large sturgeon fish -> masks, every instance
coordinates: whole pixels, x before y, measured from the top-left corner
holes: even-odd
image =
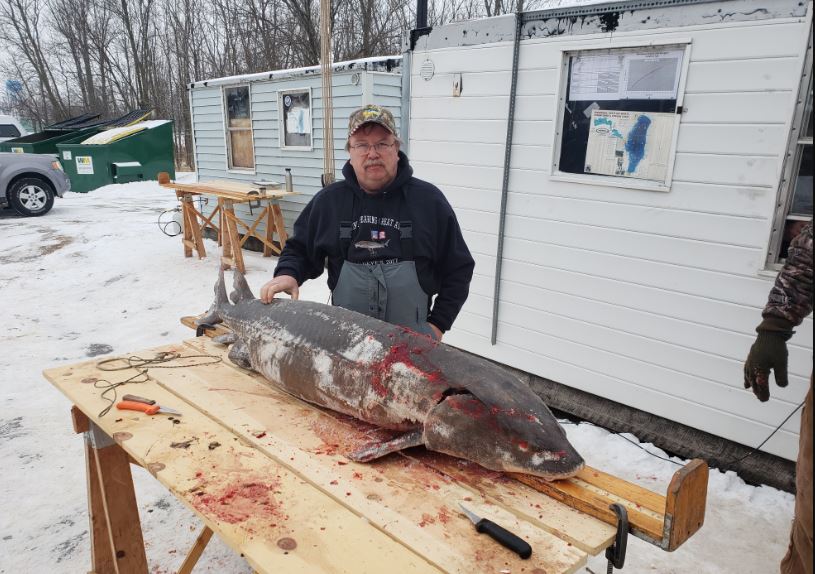
[[[266,305],[253,296],[243,275],[235,270],[230,304],[221,270],[215,289],[215,302],[199,323],[224,323],[232,332],[223,343],[233,343],[228,356],[235,364],[258,372],[275,385],[305,401],[325,407],[402,434],[385,443],[373,445],[349,455],[354,460],[365,462],[404,448],[423,445],[428,449],[471,460],[491,470],[527,473],[551,480],[573,476],[585,464],[548,408],[530,388],[505,369],[410,330],[339,307],[312,302],[277,299]]]

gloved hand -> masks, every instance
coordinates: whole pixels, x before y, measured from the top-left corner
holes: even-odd
[[[771,371],[775,371],[776,384],[780,387],[786,387],[788,383],[788,352],[786,342],[793,336],[792,323],[780,318],[772,317],[764,320],[757,329],[758,335],[750,350],[744,366],[744,388],[751,388],[758,399],[763,402],[768,401],[770,396],[769,385],[769,376]]]

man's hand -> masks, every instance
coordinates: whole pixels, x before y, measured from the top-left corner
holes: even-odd
[[[433,338],[438,341],[441,341],[443,336],[443,332],[435,325],[431,323],[428,323],[429,326],[433,334]]]
[[[289,275],[279,275],[262,286],[260,293],[260,300],[266,304],[271,303],[274,297],[277,293],[284,292],[290,295],[292,299],[297,300],[299,297],[299,287],[296,279]]]
[[[744,388],[751,388],[759,400],[763,402],[768,401],[770,396],[769,385],[769,373],[774,370],[776,383],[780,387],[786,387],[788,383],[788,352],[786,342],[791,336],[792,332],[766,331],[759,331],[756,339],[750,350],[744,366]]]

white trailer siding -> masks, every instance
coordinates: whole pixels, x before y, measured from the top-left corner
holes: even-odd
[[[811,26],[811,2],[806,17],[777,18],[525,39],[521,42],[496,346],[490,344],[497,241],[512,62],[512,41],[428,49],[434,37],[420,39],[411,59],[410,154],[417,176],[439,185],[455,209],[477,264],[470,297],[447,340],[465,349],[534,374],[745,444],[756,446],[796,407],[806,392],[812,367],[812,318],[806,320],[790,343],[790,387],[773,389],[771,402],[763,404],[743,388],[742,367],[775,275],[764,270],[777,192]],[[671,190],[664,193],[550,179],[562,51],[653,42],[692,43]],[[768,452],[793,460],[797,452],[799,418],[795,415],[764,448]],[[432,60],[436,74],[428,81],[419,74],[425,60]],[[463,95],[452,97],[454,75],[462,74]],[[684,10],[716,10],[711,3]]]
[[[323,104],[321,76],[317,67],[300,71],[268,73],[284,77],[268,79],[268,74],[228,79],[196,82],[191,90],[191,104],[195,144],[198,180],[229,179],[247,181],[267,180],[283,182],[286,168],[291,168],[294,189],[300,194],[280,203],[288,230],[305,205],[321,187],[320,183],[323,170]],[[368,101],[389,107],[399,123],[401,103],[401,74],[399,70],[399,57],[381,61],[394,69],[390,73],[365,69],[367,62],[337,64],[347,69],[334,72],[332,87],[334,130],[335,168],[338,179],[342,179],[341,170],[349,156],[344,148],[347,137],[347,124],[350,113]],[[228,170],[224,117],[223,87],[250,84],[251,118],[254,143],[255,171]],[[310,87],[312,119],[312,150],[281,149],[278,101],[278,91]],[[248,205],[235,206],[236,214],[246,222],[253,221]],[[215,207],[213,203],[203,209],[208,213]],[[257,229],[262,233],[264,229],[262,222]]]

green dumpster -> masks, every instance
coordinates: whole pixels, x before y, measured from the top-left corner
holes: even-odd
[[[105,185],[155,179],[160,171],[168,172],[171,178],[175,177],[174,165],[172,121],[166,120],[151,120],[123,127],[104,130],[80,142],[58,144],[59,158],[71,182],[72,191],[84,193]]]
[[[47,129],[43,131],[11,139],[4,142],[0,143],[0,151],[6,152],[19,153],[57,154],[57,144],[64,143],[69,143],[83,140],[99,132],[99,127],[91,127],[83,129]]]

